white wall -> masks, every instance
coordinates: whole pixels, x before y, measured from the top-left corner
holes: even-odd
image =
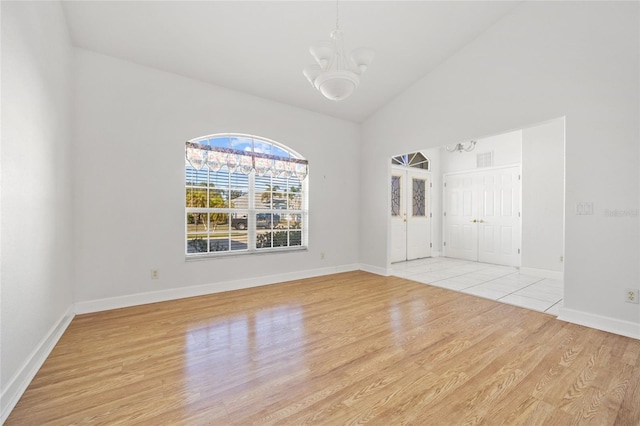
[[[2,96],[2,147],[1,282],[0,345],[1,349],[0,382],[2,387],[0,423],[7,414],[39,366],[38,359],[43,360],[55,340],[56,328],[64,328],[64,320],[71,320],[72,292],[73,227],[72,220],[70,141],[71,46],[62,10],[58,3],[42,2],[2,2]]]
[[[522,176],[523,193],[522,206],[523,210],[522,237],[522,268],[562,273],[563,269],[563,262],[560,258],[564,255],[564,136],[564,118],[560,118],[522,130]]]
[[[520,164],[522,160],[522,130],[517,130],[488,137],[475,139],[477,142],[474,150],[469,152],[448,152],[443,146],[441,149],[441,169],[442,173],[447,173],[463,171],[469,171],[477,169],[477,155],[488,152],[493,153],[493,166],[503,166]],[[466,145],[469,141],[462,141]],[[456,145],[451,143],[450,147]]]
[[[624,302],[624,288],[639,287],[639,217],[607,218],[604,209],[638,209],[639,117],[639,4],[632,2],[524,2],[508,15],[365,122],[363,128],[361,183],[361,209],[368,214],[362,216],[360,239],[361,263],[387,269],[389,229],[379,225],[387,222],[387,161],[393,153],[415,151],[425,146],[415,146],[425,140],[440,144],[449,144],[481,135],[496,134],[509,129],[520,129],[558,117],[566,116],[566,177],[565,318],[602,327],[603,321],[620,332],[640,336],[640,308]],[[595,214],[591,216],[570,215],[577,201],[594,201]],[[392,147],[389,140],[398,141]]]
[[[207,291],[230,289],[229,281],[244,280],[239,286],[263,282],[265,277],[274,276],[281,280],[291,274],[312,271],[325,273],[357,267],[358,258],[359,186],[359,147],[360,129],[358,125],[199,82],[79,49],[76,55],[76,116],[74,157],[77,186],[75,203],[76,249],[75,297],[80,302],[209,284]],[[184,254],[184,141],[195,137],[220,132],[233,132],[258,135],[283,143],[301,154],[310,162],[309,251],[232,257],[186,262]],[[150,280],[151,268],[159,269],[160,280]]]

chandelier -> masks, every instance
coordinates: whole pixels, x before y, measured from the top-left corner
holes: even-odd
[[[464,147],[466,146],[462,143],[458,143],[453,147],[445,146],[446,150],[450,152],[464,152],[462,151],[468,152],[472,151],[474,149],[477,142],[473,140],[471,140],[468,145],[468,146]]]
[[[344,44],[344,35],[339,26],[338,4],[336,0],[336,29],[330,33],[330,40],[316,43],[311,46],[309,50],[317,63],[304,68],[303,73],[311,84],[327,98],[336,101],[343,100],[352,94],[359,84],[360,77],[371,63],[375,54],[373,50],[366,48],[358,48],[349,53]]]

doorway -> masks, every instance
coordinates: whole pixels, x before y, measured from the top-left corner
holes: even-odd
[[[430,198],[430,190],[432,185],[430,173],[426,170],[418,168],[404,167],[392,165],[391,183],[391,262],[397,262],[418,259],[431,256],[431,222],[432,216]]]
[[[512,166],[471,172],[448,174],[444,176],[443,248],[444,256],[461,259],[508,266],[520,267],[521,227],[521,210],[520,206],[521,182],[520,166]]]

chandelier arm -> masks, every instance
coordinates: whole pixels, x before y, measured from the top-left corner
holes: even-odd
[[[445,148],[448,152],[456,152],[456,151],[460,153],[464,151],[466,152],[470,152],[474,149],[477,142],[473,140],[471,140],[466,148],[463,143],[458,143],[453,147],[446,145]]]

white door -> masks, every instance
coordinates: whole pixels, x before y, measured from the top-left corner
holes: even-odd
[[[406,182],[406,171],[392,168],[391,183],[391,262],[405,261],[407,258],[407,230],[406,207],[406,196],[405,192]]]
[[[448,175],[445,180],[444,226],[445,243],[444,250],[445,256],[462,259],[478,261],[478,232],[476,212],[478,201],[477,188],[474,176],[467,174]]]
[[[513,167],[502,169],[494,170],[479,176],[479,186],[480,198],[478,206],[478,260],[482,262],[513,266],[520,266],[519,248],[521,239],[520,214],[520,171],[519,167]]]
[[[444,197],[445,201],[444,234],[446,244],[444,248],[444,256],[510,266],[520,266],[521,219],[520,214],[520,166],[515,166],[476,172],[447,175],[445,179]]]
[[[392,231],[391,240],[391,262],[411,260],[431,256],[431,217],[429,196],[431,183],[430,174],[420,169],[400,168],[393,167],[391,181],[391,227]]]

